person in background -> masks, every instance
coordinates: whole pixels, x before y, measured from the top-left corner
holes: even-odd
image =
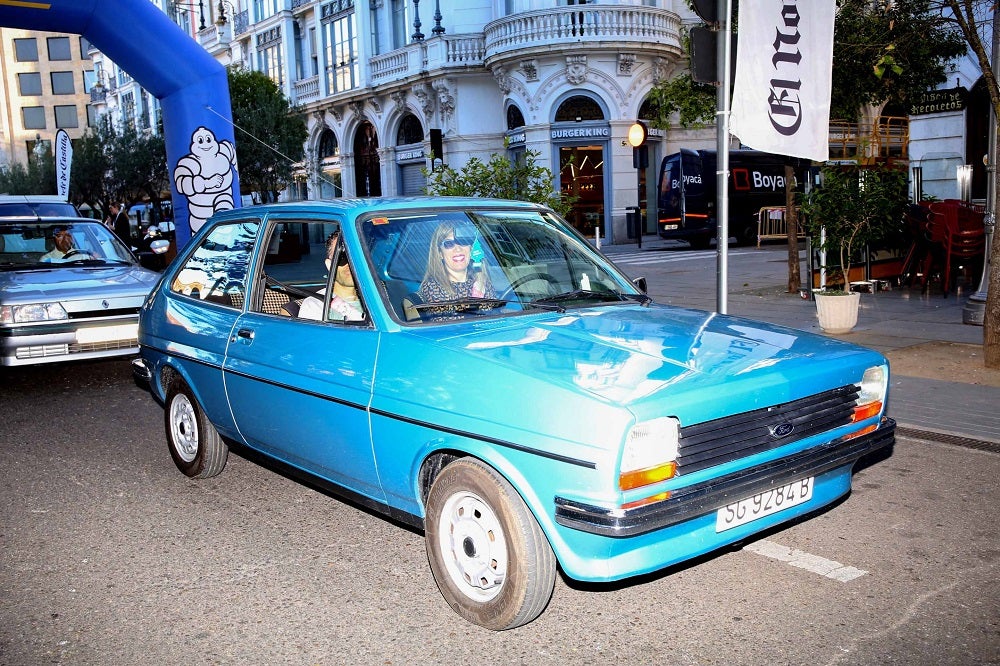
[[[348,263],[346,253],[341,250],[337,263],[333,287],[333,295],[330,300],[328,319],[332,321],[361,321],[364,317],[363,312],[355,286],[352,272]],[[323,302],[320,298],[308,297],[301,303],[297,317],[315,320],[322,320]],[[328,270],[333,270],[333,258],[336,253],[339,236],[339,232],[334,232],[327,238],[325,263]],[[325,289],[319,293],[325,294]]]
[[[110,214],[105,223],[110,229],[112,229],[122,242],[131,247],[132,243],[131,232],[131,224],[127,214],[122,209],[122,204],[118,203],[110,203],[109,208]]]

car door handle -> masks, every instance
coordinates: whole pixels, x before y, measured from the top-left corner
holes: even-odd
[[[242,328],[237,331],[236,335],[232,341],[244,341],[248,343],[254,339],[255,334],[253,329],[246,328]]]

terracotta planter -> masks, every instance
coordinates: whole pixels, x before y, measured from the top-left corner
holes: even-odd
[[[850,332],[857,323],[861,293],[852,292],[852,293],[836,295],[815,293],[817,312],[820,328],[825,332],[831,334],[840,334]]]

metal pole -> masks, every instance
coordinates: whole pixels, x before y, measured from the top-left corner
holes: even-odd
[[[996,186],[998,157],[997,116],[991,102],[987,176],[987,199],[984,219],[985,233],[983,271],[978,290],[970,296],[963,309],[963,323],[980,326],[984,324],[985,310],[989,286],[990,258],[997,213]],[[995,28],[1000,25],[1000,3],[994,6],[993,23],[993,39],[991,57],[991,66],[996,69],[997,57],[1000,52],[1000,30]]]
[[[731,50],[731,22],[732,0],[717,0],[717,11],[720,22],[717,46],[717,78],[719,85],[717,92],[717,198],[716,214],[717,228],[717,313],[726,314],[728,309],[728,238],[729,234],[728,185],[729,166],[728,137],[729,133]]]

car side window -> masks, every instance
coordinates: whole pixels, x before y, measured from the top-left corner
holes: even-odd
[[[188,257],[172,282],[170,288],[174,292],[242,309],[247,291],[247,280],[252,252],[260,223],[256,220],[221,225],[212,230]]]
[[[282,219],[274,222],[268,231],[267,248],[262,270],[263,278],[258,282],[259,288],[250,309],[261,313],[319,321],[365,321],[365,311],[354,285],[354,274],[340,238],[340,223],[333,221],[299,220]]]

